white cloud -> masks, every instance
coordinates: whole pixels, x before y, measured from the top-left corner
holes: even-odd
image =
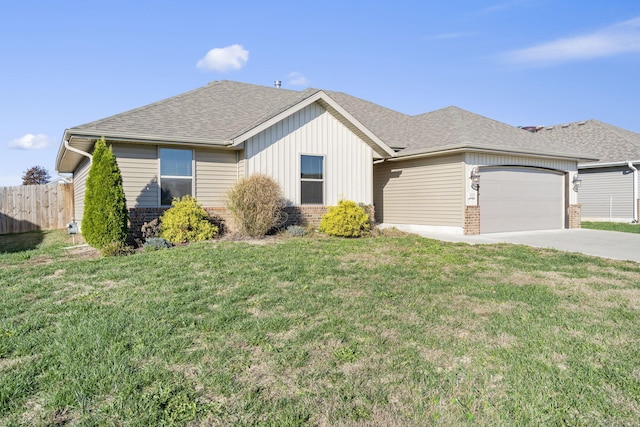
[[[49,137],[43,134],[39,134],[35,135],[31,134],[27,134],[20,138],[16,139],[9,142],[9,147],[12,148],[26,150],[37,150],[45,148],[50,145],[51,141]]]
[[[222,72],[230,70],[237,70],[242,68],[247,63],[249,56],[249,51],[245,50],[242,45],[236,44],[222,48],[215,48],[210,50],[205,56],[205,57],[197,62],[197,68],[207,71],[218,71]]]
[[[309,82],[307,78],[299,72],[297,71],[293,71],[286,76],[288,84],[294,86],[304,86],[308,85]]]
[[[634,52],[640,52],[640,16],[631,20],[615,24],[595,32],[574,37],[559,39],[555,41],[507,53],[506,58],[509,62],[522,64],[543,65],[550,65],[565,62],[611,56]]]

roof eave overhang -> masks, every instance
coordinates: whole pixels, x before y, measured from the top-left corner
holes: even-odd
[[[445,154],[455,154],[469,152],[473,152],[490,154],[514,155],[524,157],[529,157],[570,160],[575,161],[588,160],[592,161],[598,159],[590,158],[586,159],[578,155],[574,155],[524,151],[516,149],[506,149],[502,147],[495,147],[477,146],[465,144],[465,145],[442,147],[437,147],[420,153],[416,153],[403,156],[402,152],[396,153],[396,156],[390,161],[397,161],[425,157],[439,156]]]
[[[231,146],[232,142],[229,140],[202,138],[178,138],[164,135],[142,134],[134,134],[82,129],[70,129],[64,132],[67,140],[74,138],[98,138],[105,137],[106,140],[111,141],[140,143],[144,143],[157,145],[159,143],[166,144],[199,145],[220,147]]]
[[[373,149],[380,157],[394,157],[396,154],[394,150],[379,138],[365,126],[325,93],[319,90],[307,98],[277,114],[245,132],[232,138],[233,147],[242,147],[245,141],[265,130],[291,115],[318,101],[324,108],[341,116],[348,122],[350,128],[362,137]]]
[[[613,162],[591,163],[579,163],[578,168],[581,169],[589,169],[602,168],[611,167],[626,166],[630,163],[635,164],[640,164],[640,159],[636,160],[629,160]]]
[[[69,145],[73,146],[73,141],[78,139],[85,140],[98,139],[104,136],[107,141],[116,142],[161,145],[176,145],[203,146],[221,148],[232,148],[232,142],[228,140],[220,140],[196,138],[174,138],[160,135],[142,134],[132,134],[73,128],[65,130],[56,161],[56,171],[65,173],[72,172],[67,170],[61,171],[60,168],[65,156],[72,154],[80,159],[81,155],[72,152],[65,147],[65,141],[68,141]]]

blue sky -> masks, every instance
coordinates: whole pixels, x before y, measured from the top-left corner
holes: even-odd
[[[0,186],[20,185],[23,172],[34,165],[45,166],[55,178],[55,158],[65,129],[185,92],[215,80],[231,80],[271,86],[276,79],[282,80],[283,88],[299,90],[309,87],[340,91],[413,115],[452,105],[513,125],[547,125],[596,119],[640,133],[640,4],[637,0],[581,1],[544,0],[444,1],[262,1],[60,1],[4,0],[0,18]]]

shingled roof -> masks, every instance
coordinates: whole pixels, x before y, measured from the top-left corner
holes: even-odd
[[[525,130],[452,106],[442,109],[412,117],[410,123],[411,131],[408,140],[408,147],[399,154],[405,156],[459,149],[497,151],[524,154],[588,159],[593,157],[580,150],[572,148],[559,146],[554,140],[530,133]]]
[[[151,104],[69,129],[69,133],[81,133],[89,130],[92,134],[117,135],[125,135],[134,139],[153,139],[162,141],[207,142],[214,144],[224,144],[243,131],[259,124],[270,117],[318,91],[311,88],[301,92],[228,81],[214,81],[206,86]]]
[[[565,146],[572,147],[582,151],[591,153],[600,161],[583,163],[597,165],[616,163],[622,163],[630,161],[638,162],[640,158],[640,134],[595,120],[585,121],[553,126],[542,127],[533,135],[548,138],[552,138]]]
[[[329,102],[341,109],[352,129],[364,129],[363,135],[372,143],[384,147],[381,151],[386,156],[395,156],[389,146],[396,150],[395,157],[425,154],[457,149],[473,149],[580,159],[590,158],[577,149],[563,148],[551,139],[454,107],[415,116],[410,116],[344,93],[310,88],[300,91],[296,91],[229,81],[215,81],[205,86],[177,96],[66,130],[63,138],[96,138],[104,135],[107,139],[120,139],[148,142],[164,142],[230,146],[238,144],[240,139],[292,108],[318,98],[325,105]],[[67,153],[63,141],[58,156],[58,166]],[[71,168],[75,161],[65,160],[65,168]]]

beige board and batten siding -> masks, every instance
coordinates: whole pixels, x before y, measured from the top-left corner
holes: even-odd
[[[199,202],[206,207],[221,207],[225,206],[225,199],[227,191],[236,183],[238,176],[238,171],[237,152],[211,149],[195,149],[195,156],[196,163],[195,172],[195,177],[196,181],[195,190],[195,194]]]
[[[74,204],[74,220],[81,226],[82,219],[84,212],[84,205],[86,190],[86,183],[91,164],[89,158],[85,158],[83,162],[78,167],[74,172],[73,177],[73,182],[74,188],[73,192]]]
[[[377,221],[385,223],[449,227],[464,227],[464,165],[461,155],[433,158],[423,158],[401,161],[388,161],[374,166],[374,202]]]
[[[263,173],[272,176],[281,186],[285,197],[294,205],[300,205],[300,155],[316,155],[324,157],[324,177],[325,205],[335,205],[341,199],[349,199],[360,203],[371,204],[373,200],[372,190],[373,182],[373,149],[320,105],[315,102],[249,139],[245,145],[244,168],[247,176],[256,173]]]
[[[582,207],[582,219],[586,221],[632,221],[634,212],[633,189],[633,174],[627,166],[620,167],[583,169],[579,172],[582,182],[579,192],[579,196]]]
[[[157,207],[159,202],[158,183],[158,148],[154,145],[132,144],[113,144],[113,152],[116,156],[118,165],[121,171],[123,186],[128,208],[151,207]]]

